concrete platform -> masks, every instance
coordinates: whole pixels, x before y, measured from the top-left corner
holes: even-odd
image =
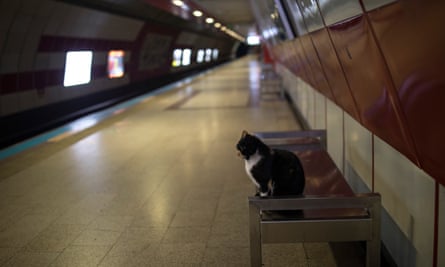
[[[0,266],[249,266],[248,216],[247,196],[254,194],[254,188],[244,171],[244,162],[236,156],[235,145],[244,129],[251,131],[265,131],[296,130],[300,127],[286,101],[278,94],[268,94],[264,98],[260,93],[261,66],[253,55],[225,65],[197,78],[191,82],[157,95],[149,97],[134,106],[115,111],[113,116],[80,131],[64,132],[35,147],[0,161]],[[263,258],[267,266],[337,266],[329,244],[318,244],[266,245]]]

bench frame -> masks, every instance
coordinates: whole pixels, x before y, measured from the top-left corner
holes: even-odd
[[[366,266],[380,266],[381,196],[377,193],[365,193],[351,196],[328,195],[318,196],[282,197],[270,197],[266,198],[254,197],[249,197],[250,252],[251,266],[262,266],[262,243],[327,242],[360,241],[366,241]],[[263,217],[264,211],[292,210],[323,210],[328,209],[362,209],[367,212],[360,216],[349,216],[335,217],[331,215],[325,218],[312,218],[308,217],[296,218],[284,218],[272,219]],[[325,135],[320,131],[297,132],[297,139],[287,136],[282,144],[298,144],[298,138],[322,134],[318,145],[325,145]],[[258,133],[259,138],[265,138],[266,143],[280,144],[279,138],[275,138],[273,133]],[[302,142],[301,146],[308,146],[307,142]]]

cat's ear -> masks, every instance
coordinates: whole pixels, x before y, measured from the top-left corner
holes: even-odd
[[[242,137],[243,139],[247,134],[248,136],[248,132],[245,130],[243,130],[241,138]]]

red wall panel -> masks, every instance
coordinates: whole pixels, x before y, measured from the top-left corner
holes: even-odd
[[[406,129],[395,94],[393,86],[383,58],[373,37],[366,19],[364,16],[359,16],[329,27],[330,34],[346,77],[349,83],[355,102],[360,113],[361,120],[365,127],[393,146],[402,153],[409,157],[412,161],[417,162],[417,158],[413,144]]]
[[[297,52],[302,63],[302,65],[305,75],[302,77],[304,81],[313,86],[316,84],[312,68],[311,66],[309,57],[306,52],[303,45],[303,42],[300,37],[299,39],[293,40],[292,42],[295,48],[298,52]]]
[[[321,65],[320,60],[318,53],[314,47],[312,39],[310,35],[306,35],[301,38],[302,44],[306,53],[308,56],[310,65],[312,70],[313,70],[314,88],[318,90],[318,91],[334,101],[335,101],[329,84],[324,74],[324,70],[323,70]]]
[[[314,83],[311,69],[307,59],[307,57],[304,51],[300,40],[298,39],[292,41],[292,46],[294,47],[295,55],[295,60],[300,63],[296,63],[296,66],[298,70],[299,71],[295,73],[301,73],[301,78],[306,82],[310,84]]]
[[[445,2],[422,4],[418,1],[405,1],[390,4],[356,17],[352,17],[325,28],[275,46],[273,50],[286,55],[280,61],[309,84],[335,102],[372,132],[391,145],[440,182],[445,185],[445,170],[441,165],[445,160],[445,142],[441,141],[445,134],[445,125],[443,118],[445,111],[445,54],[443,50],[445,46],[445,35],[442,28],[445,23],[445,17],[442,13],[445,9]]]
[[[445,47],[445,36],[443,28],[445,24],[445,17],[442,13],[445,9],[445,3],[441,1],[423,3],[412,1],[400,2],[369,12],[368,16],[385,59],[395,87],[401,107],[406,118],[406,123],[418,151],[421,167],[445,185],[445,170],[443,166],[445,159],[445,143],[443,139],[445,135],[445,125],[444,121],[445,109],[445,55],[443,51]]]
[[[338,105],[373,133],[384,140],[445,186],[445,168],[441,167],[445,160],[445,143],[442,139],[445,135],[445,124],[443,118],[445,114],[445,32],[442,27],[445,23],[445,1],[398,1],[377,7],[379,3],[369,3],[359,6],[359,10],[355,10],[356,15],[344,18],[339,22],[323,27],[288,42],[272,45],[273,51],[286,54],[286,58],[278,61],[284,64],[298,76],[329,98],[333,99]],[[364,7],[373,9],[365,12]],[[289,49],[290,42],[294,49]],[[330,16],[332,10],[327,9]]]
[[[357,118],[360,122],[360,117],[356,107],[355,102],[351,94],[349,86],[345,78],[341,67],[327,29],[324,28],[311,34],[312,39],[315,47],[318,52],[325,74],[330,86],[335,102],[353,117]]]

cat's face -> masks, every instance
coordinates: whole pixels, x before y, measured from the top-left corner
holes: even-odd
[[[245,131],[243,131],[242,135],[236,146],[237,149],[242,157],[247,160],[258,150],[258,145],[259,141],[257,137],[254,136],[249,134]]]

